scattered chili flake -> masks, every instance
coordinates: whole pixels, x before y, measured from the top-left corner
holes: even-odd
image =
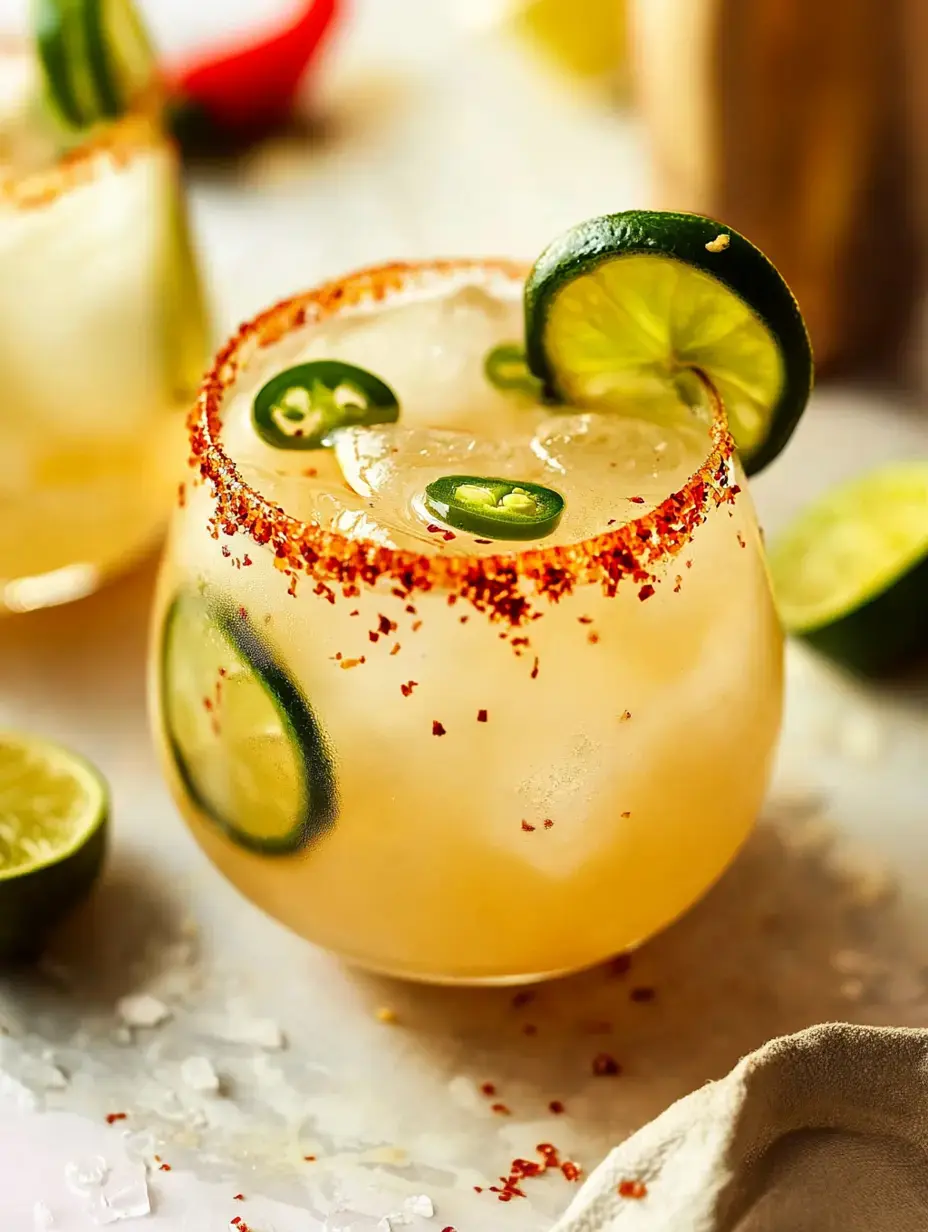
[[[525,1023],[522,1029],[525,1036],[533,1036],[537,1035],[537,1026],[531,1023]]]
[[[183,482],[178,485],[177,498],[179,507],[184,508],[186,504],[186,486]]]
[[[634,1179],[625,1179],[620,1182],[617,1189],[619,1196],[623,1198],[639,1200],[644,1198],[648,1192],[646,1184],[640,1180]]]
[[[536,828],[534,825],[530,824],[527,820],[523,819],[521,823],[521,829],[526,832],[534,832]]]
[[[422,626],[422,621],[417,619],[411,626],[411,632],[417,632]]]
[[[480,544],[487,545],[492,543],[492,540],[487,539],[478,538],[474,541]]]
[[[442,723],[437,720],[433,720],[432,727],[432,732],[433,736],[442,736],[446,734],[446,730]]]
[[[626,709],[620,717],[620,721],[624,722],[630,720],[632,716],[630,711]]]
[[[456,1232],[456,1228],[455,1230],[452,1226],[447,1226],[441,1230],[443,1231],[441,1232]]]
[[[482,1193],[483,1191],[483,1187],[474,1185],[473,1188],[476,1193]]]
[[[358,609],[353,609],[349,614],[350,617],[355,617],[359,616],[360,613]]]
[[[633,496],[628,499],[633,503],[640,504],[645,504],[644,498],[637,496]]]
[[[417,610],[415,606],[411,604],[407,604],[404,609],[406,613],[410,614],[415,615]]]
[[[490,1097],[496,1094],[496,1088],[494,1084],[490,1082],[484,1082],[481,1086],[481,1091],[485,1096]]]
[[[439,534],[437,533],[442,533],[443,529],[435,524],[429,523],[426,528],[428,533]]]
[[[477,721],[481,723],[486,723],[488,720],[488,713],[487,709],[479,709],[477,715]]]
[[[746,542],[743,537],[740,531],[735,534],[741,548],[746,548]]]
[[[582,1173],[582,1169],[573,1161],[568,1160],[561,1163],[561,1171],[567,1181],[572,1182],[578,1180]]]
[[[630,954],[622,952],[616,955],[611,959],[609,964],[610,974],[614,976],[623,976],[630,970],[632,963],[632,958]]]
[[[377,632],[373,631],[369,631],[368,634],[369,640],[373,643],[378,642],[380,636]]]
[[[559,1100],[551,1100],[548,1106],[550,1112],[555,1115],[562,1115],[565,1111],[564,1104]]]
[[[499,1115],[509,1116],[512,1113],[506,1104],[498,1102],[491,1105],[491,1111]]]
[[[512,1161],[510,1168],[510,1174],[519,1179],[538,1176],[544,1172],[546,1166],[535,1161],[519,1158],[517,1158]]]
[[[685,563],[685,567],[689,569],[693,568],[693,563],[692,559],[688,559]]]
[[[648,584],[642,586],[638,593],[638,597],[640,601],[645,601],[654,595],[655,591],[654,585]]]
[[[624,819],[628,819],[632,816],[630,811],[623,811],[620,816]]]
[[[445,530],[442,537],[446,541],[450,541],[456,538],[456,536],[453,532],[449,530]]]
[[[358,658],[345,658],[340,660],[340,668],[347,670],[366,663],[366,658],[363,655]]]
[[[466,624],[469,620],[469,616],[465,614],[459,617],[459,624]]]
[[[107,1124],[111,1125],[117,1122],[122,1121],[127,1119],[127,1114],[124,1112],[115,1112],[106,1115],[106,1120]]]
[[[513,647],[527,647],[531,644],[529,638],[520,636],[521,637],[514,637],[510,639]]]
[[[221,553],[223,557],[228,559],[231,555],[231,549],[226,545],[222,545],[221,549]]]
[[[594,631],[590,631],[587,636],[588,643],[593,644],[597,644],[600,640],[600,636],[598,632]]]
[[[411,680],[406,683],[400,685],[401,691],[404,697],[408,697],[412,694],[413,690],[418,684],[418,682]]]
[[[242,557],[242,563],[243,567],[249,567],[253,565],[253,561],[247,553]]]
[[[515,993],[512,999],[512,1004],[513,1008],[520,1008],[530,1003],[535,999],[536,995],[535,991],[530,989],[524,989]]]
[[[536,1150],[542,1157],[546,1168],[560,1168],[560,1163],[559,1153],[556,1147],[549,1143],[536,1144]]]
[[[243,1193],[238,1193],[235,1195],[233,1195],[233,1200],[244,1201],[245,1197]]]
[[[543,824],[545,829],[549,829],[553,827],[554,823],[553,819],[545,819]]]
[[[737,484],[733,484],[729,489],[731,497],[734,497],[740,494],[741,490],[740,486]]]
[[[171,1165],[164,1163],[160,1163],[159,1170],[163,1172],[167,1172],[171,1171]]]
[[[610,526],[615,524],[617,519],[613,518],[607,521],[607,526]]]
[[[677,574],[675,578],[674,593],[680,593],[682,586],[682,575]]]
[[[530,674],[530,679],[536,679],[539,673],[539,660],[538,656],[535,656],[532,670]]]
[[[318,472],[316,468],[312,467],[306,467],[302,472],[305,477],[313,478],[317,476]]]
[[[616,1076],[622,1073],[621,1067],[617,1061],[609,1054],[605,1053],[599,1053],[594,1058],[592,1064],[592,1071],[595,1076]]]
[[[390,652],[391,657],[394,656],[400,652],[401,647],[399,643],[395,643]]]
[[[316,1162],[317,1157],[314,1155],[304,1155],[303,1160],[306,1162]]]
[[[652,1002],[656,996],[656,991],[653,987],[645,986],[640,986],[632,989],[630,993],[630,998],[633,1002],[642,1003]]]
[[[383,614],[378,614],[378,633],[385,635],[395,631],[397,627],[397,623],[391,620]]]
[[[593,617],[586,615],[578,617],[578,622],[582,624],[587,625],[593,623]]]
[[[242,1216],[236,1216],[230,1220],[230,1225],[238,1227],[242,1222]]]

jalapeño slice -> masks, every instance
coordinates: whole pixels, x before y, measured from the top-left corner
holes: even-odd
[[[396,422],[399,417],[399,402],[393,390],[377,376],[362,368],[335,360],[318,360],[297,365],[278,374],[264,385],[254,399],[252,418],[256,431],[266,443],[275,448],[309,450],[329,447],[334,432],[341,428]]]
[[[561,494],[549,488],[529,482],[461,475],[442,476],[428,484],[425,491],[424,503],[430,513],[453,527],[485,538],[522,540],[543,538],[555,530],[564,512],[565,500]]]
[[[503,392],[519,392],[538,398],[542,391],[542,384],[530,371],[524,346],[517,343],[504,343],[496,346],[487,353],[484,360],[484,373],[489,383]]]

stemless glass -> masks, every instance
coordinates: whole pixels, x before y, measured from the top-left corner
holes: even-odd
[[[64,602],[88,593],[150,548],[171,507],[183,462],[183,415],[209,358],[204,304],[190,246],[177,158],[152,106],[93,131],[82,144],[46,167],[0,163],[0,614]],[[0,74],[12,70],[29,55],[24,47],[0,46]]]
[[[501,465],[522,416],[553,414],[490,388],[483,373],[487,346],[519,336],[522,266],[476,261],[393,265],[356,274],[280,304],[247,325],[220,352],[190,418],[191,468],[164,559],[153,626],[152,719],[172,792],[196,839],[218,867],[250,899],[300,934],[361,966],[417,980],[472,983],[521,982],[579,969],[637,944],[681,914],[716,880],[746,838],[761,803],[780,722],[782,637],[770,596],[758,528],[720,402],[686,429],[700,447],[694,465],[644,498],[630,458],[616,463],[615,513],[603,534],[573,538],[569,510],[556,536],[524,546],[473,539],[418,519],[415,502],[431,468],[471,471],[488,450]],[[273,451],[250,435],[252,393],[277,373],[309,357],[372,367],[398,396],[400,423],[336,434],[335,449]],[[363,488],[394,472],[404,497],[398,518],[386,527]],[[349,491],[338,465],[362,459]],[[471,464],[447,466],[447,450]]]

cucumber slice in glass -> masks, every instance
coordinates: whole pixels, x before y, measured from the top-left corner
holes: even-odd
[[[828,657],[865,674],[879,674],[893,669],[928,649],[928,461],[891,463],[829,491],[804,512],[773,544],[769,554],[771,575],[779,610],[787,631],[808,641]]]
[[[320,839],[335,822],[338,808],[336,779],[332,755],[323,732],[309,704],[291,680],[270,647],[242,613],[190,593],[180,593],[170,608],[163,629],[161,654],[163,723],[176,768],[194,803],[232,840],[246,849],[266,855],[285,855],[300,851]]]
[[[55,115],[67,129],[86,129],[103,120],[121,115],[134,98],[148,86],[156,72],[156,58],[144,26],[131,0],[33,0],[32,17],[34,35],[48,100]]]
[[[527,357],[532,372],[543,381],[548,398],[592,409],[637,412],[668,390],[688,401],[695,371],[709,380],[721,396],[748,474],[761,470],[782,450],[795,428],[810,394],[813,370],[809,338],[796,301],[772,263],[743,236],[717,221],[691,214],[633,211],[589,220],[557,239],[538,259],[527,281],[525,299]]]

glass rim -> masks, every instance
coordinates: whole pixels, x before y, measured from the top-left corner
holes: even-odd
[[[136,157],[163,144],[173,144],[158,119],[163,99],[161,87],[155,86],[145,92],[124,115],[107,120],[88,132],[86,137],[47,167],[22,173],[0,174],[0,208],[6,207],[18,211],[37,209],[51,204],[73,190],[95,182],[108,173],[120,171],[132,163]],[[7,51],[28,49],[28,40],[0,34],[0,57]]]
[[[336,316],[342,311],[372,307],[433,282],[437,285],[453,276],[524,282],[529,267],[524,262],[503,258],[462,258],[396,262],[364,268],[283,300],[246,322],[221,348],[204,379],[188,420],[191,467],[211,486],[214,509],[209,521],[217,536],[245,533],[258,545],[274,551],[276,567],[291,578],[291,594],[301,573],[316,581],[316,592],[335,600],[335,586],[348,596],[385,578],[392,580],[394,593],[404,597],[416,590],[440,589],[470,600],[474,606],[516,625],[528,615],[530,605],[522,583],[555,600],[581,583],[600,582],[606,594],[614,594],[620,580],[631,579],[642,599],[650,598],[659,579],[655,567],[680,553],[712,508],[733,503],[740,490],[731,463],[735,448],[722,401],[704,374],[700,374],[710,402],[707,456],[682,487],[646,513],[601,534],[574,543],[532,547],[490,555],[434,554],[381,545],[293,517],[245,481],[221,441],[224,398],[255,355],[297,330]]]

